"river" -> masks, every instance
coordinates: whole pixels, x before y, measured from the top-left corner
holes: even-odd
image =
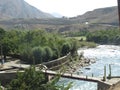
[[[88,76],[92,76],[93,73],[94,77],[103,77],[104,73],[104,66],[106,66],[107,70],[107,76],[109,73],[109,63],[111,66],[112,76],[120,76],[120,71],[119,73],[120,69],[120,46],[110,45],[100,45],[95,48],[84,49],[80,49],[78,50],[78,54],[80,54],[80,52],[84,52],[84,57],[89,58],[94,58],[96,59],[96,63],[92,64],[81,69],[81,68],[76,71],[75,73],[79,72],[83,72],[83,74]],[[69,89],[72,90],[97,90],[97,83],[95,83],[83,81],[74,80],[65,78],[61,78],[59,82],[59,84],[63,84],[67,85],[69,82],[73,82],[73,87]],[[89,70],[85,68],[90,68],[90,70]]]

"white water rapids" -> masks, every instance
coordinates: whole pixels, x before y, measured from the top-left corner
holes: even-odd
[[[110,45],[99,45],[98,47],[94,48],[84,49],[80,49],[78,50],[78,54],[80,54],[80,52],[84,52],[84,56],[87,58],[96,58],[96,63],[92,64],[91,65],[78,70],[75,72],[83,72],[84,76],[85,75],[91,76],[93,73],[94,77],[103,77],[104,70],[104,66],[108,67],[107,68],[107,76],[109,72],[109,64],[111,64],[112,72],[112,76],[120,76],[120,46]],[[69,82],[73,82],[73,87],[69,90],[97,90],[97,83],[93,83],[84,81],[73,80],[71,79],[61,78],[58,84],[63,84],[67,85]],[[86,68],[90,68],[90,70],[84,69]]]

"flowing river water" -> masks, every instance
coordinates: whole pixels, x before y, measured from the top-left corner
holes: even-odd
[[[106,69],[107,73],[108,76],[109,72],[109,63],[111,66],[112,76],[120,76],[120,71],[119,73],[120,69],[120,46],[110,45],[100,45],[95,48],[85,49],[80,49],[78,50],[78,54],[80,54],[80,52],[84,52],[84,57],[89,58],[94,58],[96,59],[96,63],[90,65],[82,68],[81,70],[81,68],[76,71],[75,73],[79,72],[83,72],[83,74],[88,76],[92,76],[93,73],[94,77],[103,77],[104,73],[104,66],[106,66],[107,70]],[[63,84],[67,85],[68,83],[73,82],[73,84],[72,88],[69,89],[72,90],[97,90],[97,83],[95,83],[84,81],[69,79],[65,78],[61,78],[59,82],[59,84]],[[87,69],[85,68],[89,68],[89,70]]]

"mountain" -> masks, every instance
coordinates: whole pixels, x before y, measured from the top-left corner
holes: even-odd
[[[118,10],[117,6],[113,6],[115,7],[111,7],[96,9],[92,11],[89,11],[82,15],[76,16],[78,17],[73,17],[72,19],[77,21],[81,23],[87,22],[92,23],[96,23],[107,24],[118,25]]]
[[[28,3],[23,0],[0,0],[0,18],[3,18],[1,19],[6,18],[53,18],[53,16],[47,13],[45,13],[28,4]]]
[[[85,14],[77,16],[78,17],[68,18],[63,17],[61,18],[46,18],[48,19],[42,18],[28,18],[30,19],[22,18],[17,19],[19,18],[17,18],[4,20],[0,20],[0,27],[1,27],[7,30],[10,29],[18,29],[22,30],[27,29],[32,30],[37,29],[41,29],[51,32],[57,31],[60,32],[72,32],[86,30],[104,30],[115,29],[117,28],[118,30],[118,12],[117,14],[118,10],[117,7],[106,7],[108,8],[104,8],[96,9],[92,11],[86,12]],[[18,1],[23,1],[21,0],[15,0]],[[12,1],[14,0],[9,0]]]

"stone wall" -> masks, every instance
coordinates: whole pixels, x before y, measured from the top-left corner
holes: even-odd
[[[48,69],[54,70],[58,69],[63,65],[69,62],[70,53],[68,54],[67,55],[62,57],[55,60],[49,61],[50,62],[41,63],[45,65],[46,65]]]
[[[108,79],[106,84],[106,82],[102,83],[104,82],[98,82],[98,90],[120,90],[120,77],[112,77],[109,81]]]
[[[8,72],[10,73],[3,72],[5,73],[0,73],[0,83],[4,86],[8,84],[11,80],[16,78],[17,73],[15,72]]]
[[[98,85],[97,90],[109,90],[111,86],[111,85],[106,84],[102,82],[98,82]]]

